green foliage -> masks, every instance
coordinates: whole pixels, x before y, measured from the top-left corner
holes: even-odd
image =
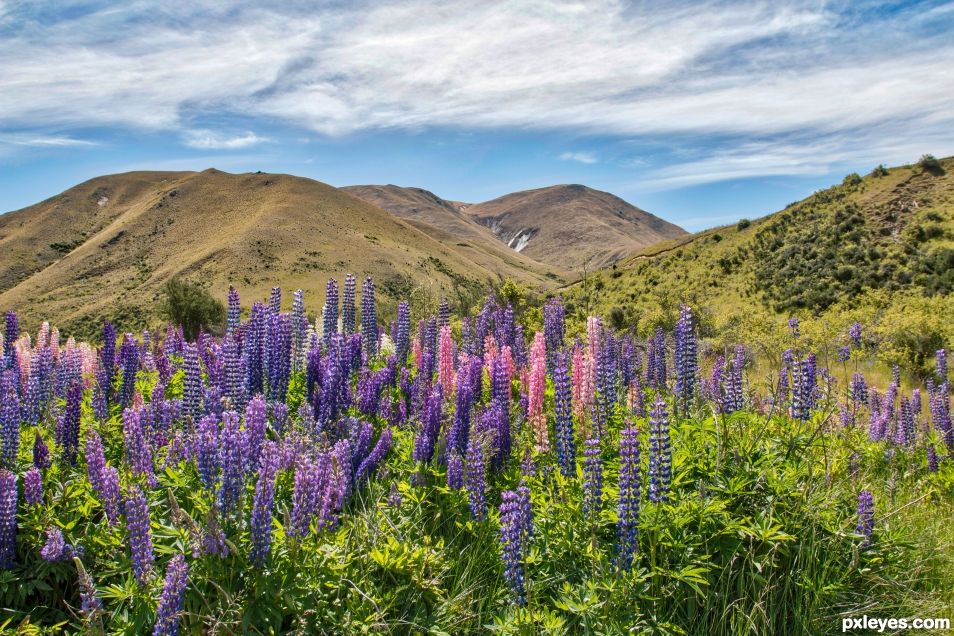
[[[924,154],[918,162],[918,165],[923,171],[933,175],[938,176],[945,174],[944,168],[936,157],[930,154]]]
[[[738,231],[742,231],[746,229],[751,226],[751,222],[748,218],[743,218],[738,222],[736,227]]]
[[[208,331],[221,328],[225,318],[225,307],[209,291],[200,285],[172,277],[163,287],[164,297],[162,303],[162,312],[171,322],[182,327],[184,335],[191,340],[202,330]]]

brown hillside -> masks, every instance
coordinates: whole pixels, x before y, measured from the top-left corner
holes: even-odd
[[[204,283],[223,300],[230,281],[237,286],[245,301],[266,296],[271,286],[279,283],[285,291],[303,288],[309,313],[319,312],[328,276],[340,278],[348,272],[373,274],[385,312],[400,298],[435,298],[442,295],[464,302],[490,282],[506,276],[544,289],[558,282],[538,271],[526,271],[516,260],[488,262],[485,253],[476,259],[472,250],[435,239],[397,217],[333,187],[308,179],[276,174],[232,174],[209,170],[199,173],[138,172],[95,178],[34,206],[0,217],[0,309],[16,308],[29,329],[47,317],[74,334],[90,335],[105,316],[117,320],[124,329],[155,324],[162,285],[174,275]]]
[[[447,201],[424,189],[391,185],[358,185],[345,187],[341,189],[369,203],[407,220],[413,225],[446,245],[466,250],[467,254],[487,268],[496,269],[502,260],[515,267],[544,275],[550,272],[560,275],[569,275],[556,266],[542,264],[507,247],[487,228],[476,222],[473,217],[461,211],[461,203]]]
[[[509,194],[491,201],[465,207],[464,212],[489,228],[510,247],[531,258],[552,265],[577,270],[588,260],[589,268],[603,266],[652,244],[685,235],[684,230],[634,206],[611,194],[579,185],[560,185]]]

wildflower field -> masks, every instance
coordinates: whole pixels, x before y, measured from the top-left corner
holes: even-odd
[[[946,353],[940,349],[930,377],[894,378],[888,386],[872,386],[863,373],[875,352],[860,323],[840,335],[831,359],[804,342],[796,318],[786,326],[790,347],[779,360],[759,362],[744,341],[722,352],[702,347],[691,307],[683,307],[674,330],[636,334],[592,318],[571,338],[559,298],[546,302],[539,332],[491,294],[473,316],[451,316],[445,301],[430,315],[413,316],[405,301],[390,326],[379,323],[371,278],[361,285],[350,274],[340,287],[330,280],[319,318],[311,325],[300,290],[284,313],[280,289],[244,311],[233,289],[221,337],[200,332],[191,342],[173,325],[161,333],[120,334],[107,322],[100,343],[65,341],[47,323],[34,335],[21,332],[15,312],[6,314],[0,382],[0,629],[18,633],[228,634],[237,633],[817,634],[838,633],[844,616],[954,616],[954,436]]]

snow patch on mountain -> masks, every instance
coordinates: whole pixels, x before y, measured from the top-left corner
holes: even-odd
[[[527,230],[519,230],[508,243],[508,246],[520,253],[527,245],[536,231],[529,229]]]

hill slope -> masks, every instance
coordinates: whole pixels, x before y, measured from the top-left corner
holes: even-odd
[[[199,173],[137,172],[96,178],[33,206],[0,217],[0,309],[16,308],[29,328],[42,317],[53,317],[69,332],[90,335],[105,316],[116,319],[122,328],[143,327],[156,318],[161,286],[175,275],[205,283],[222,299],[231,281],[246,299],[265,297],[271,285],[280,283],[285,290],[301,287],[306,293],[306,307],[312,312],[320,310],[327,278],[352,272],[374,274],[385,310],[400,298],[425,299],[443,295],[462,303],[483,292],[486,284],[505,276],[544,289],[556,283],[541,271],[526,270],[515,260],[474,258],[473,251],[443,242],[390,214],[333,187],[308,179],[276,174],[231,174],[210,170]]]
[[[589,259],[588,267],[601,267],[650,245],[687,234],[684,230],[629,204],[616,196],[580,185],[559,185],[509,194],[490,201],[466,207],[464,211],[492,231],[513,249],[538,261],[577,270]]]
[[[452,247],[465,248],[473,259],[490,268],[494,268],[502,261],[509,262],[515,267],[545,275],[549,273],[570,276],[558,265],[545,265],[507,247],[487,228],[479,224],[469,215],[460,210],[463,204],[444,200],[429,191],[419,188],[390,185],[357,185],[340,188],[348,193],[404,219],[422,231]]]
[[[700,308],[717,309],[723,325],[706,325],[713,330],[734,322],[737,327],[757,315],[816,315],[848,310],[877,296],[875,310],[882,314],[899,299],[951,299],[954,288],[954,157],[940,161],[944,171],[933,173],[917,165],[902,166],[864,176],[848,175],[842,184],[825,189],[772,215],[753,221],[706,231],[648,249],[565,290],[571,311],[579,318],[588,312],[603,313],[620,325],[638,323],[641,331],[660,321],[673,321],[679,304],[686,301]],[[921,325],[908,335],[924,355],[945,344],[929,342],[928,327]]]

